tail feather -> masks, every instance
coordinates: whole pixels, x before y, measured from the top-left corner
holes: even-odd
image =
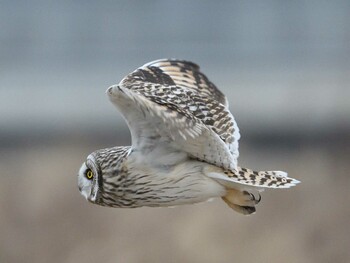
[[[227,183],[231,182],[243,185],[250,186],[265,188],[289,188],[296,185],[296,184],[301,183],[297,180],[289,177],[287,173],[282,171],[255,171],[246,168],[238,167],[236,171],[226,170],[225,169],[224,174],[215,172],[208,175],[214,179],[218,179],[222,182],[227,180],[226,184]]]
[[[237,170],[224,170],[220,168],[213,168],[212,166],[208,166],[204,171],[206,175],[215,180],[226,187],[226,193],[222,198],[228,206],[237,212],[246,215],[253,214],[256,210],[255,206],[260,202],[261,198],[260,193],[258,199],[250,192],[257,191],[262,191],[266,188],[288,188],[300,183],[298,180],[288,177],[288,173],[281,171],[261,171],[257,172],[247,168],[237,167]]]

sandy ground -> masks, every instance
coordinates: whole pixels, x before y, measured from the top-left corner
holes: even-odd
[[[0,154],[1,179],[0,190],[0,205],[1,209],[0,224],[0,262],[65,262],[70,263],[85,262],[221,262],[350,262],[350,208],[349,145],[334,147],[315,145],[301,145],[293,147],[265,147],[248,144],[241,147],[240,165],[246,165],[256,169],[283,169],[289,172],[290,176],[300,179],[303,183],[292,189],[265,191],[256,214],[249,216],[239,215],[229,208],[220,199],[196,205],[167,208],[112,209],[95,206],[86,202],[77,189],[77,170],[87,154],[96,149],[108,146],[97,143],[91,144],[66,142],[1,149]]]

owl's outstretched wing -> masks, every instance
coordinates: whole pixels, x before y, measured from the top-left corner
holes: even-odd
[[[233,169],[237,167],[239,131],[232,115],[228,109],[226,97],[199,71],[199,67],[191,62],[175,60],[158,60],[145,65],[126,76],[118,85],[111,86],[107,91],[110,99],[121,112],[128,124],[132,137],[132,147],[146,154],[152,151],[155,147],[160,145],[170,151],[175,150],[186,152],[190,156],[227,169]]]
[[[191,90],[198,93],[203,96],[209,97],[227,107],[228,107],[228,101],[225,95],[200,71],[200,67],[196,64],[192,62],[173,59],[161,59],[146,64],[139,69],[150,68],[159,68],[162,72],[170,77],[174,85],[187,89]],[[158,84],[166,84],[163,77],[154,82],[156,83],[158,80]],[[124,80],[127,82],[133,80],[127,77]]]

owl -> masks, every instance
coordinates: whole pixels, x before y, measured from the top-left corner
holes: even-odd
[[[114,147],[98,150],[90,154],[80,168],[78,175],[78,188],[82,195],[91,203],[109,207],[132,208],[145,206],[152,207],[164,207],[196,203],[219,197],[232,209],[244,215],[254,213],[261,198],[259,192],[265,188],[288,188],[300,182],[295,179],[288,177],[286,172],[278,171],[256,171],[238,166],[237,159],[239,155],[238,144],[240,133],[234,118],[230,111],[227,98],[200,70],[199,66],[191,62],[173,59],[162,59],[148,63],[126,76],[119,84],[109,87],[106,92],[110,100],[123,116],[131,132],[132,145]]]

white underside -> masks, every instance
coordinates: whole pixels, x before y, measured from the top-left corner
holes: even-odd
[[[196,203],[206,201],[212,198],[224,196],[226,193],[226,188],[215,180],[207,176],[203,173],[204,169],[208,164],[201,162],[190,160],[186,160],[172,167],[152,166],[152,167],[144,163],[142,165],[141,164],[132,160],[138,159],[130,156],[127,162],[129,169],[130,175],[136,179],[135,183],[136,191],[139,186],[139,190],[151,188],[152,192],[148,195],[152,197],[156,196],[156,199],[152,198],[147,199],[147,193],[144,199],[139,201],[138,206],[171,206]],[[133,193],[129,193],[128,198],[133,199]],[[139,176],[145,174],[148,176]]]

